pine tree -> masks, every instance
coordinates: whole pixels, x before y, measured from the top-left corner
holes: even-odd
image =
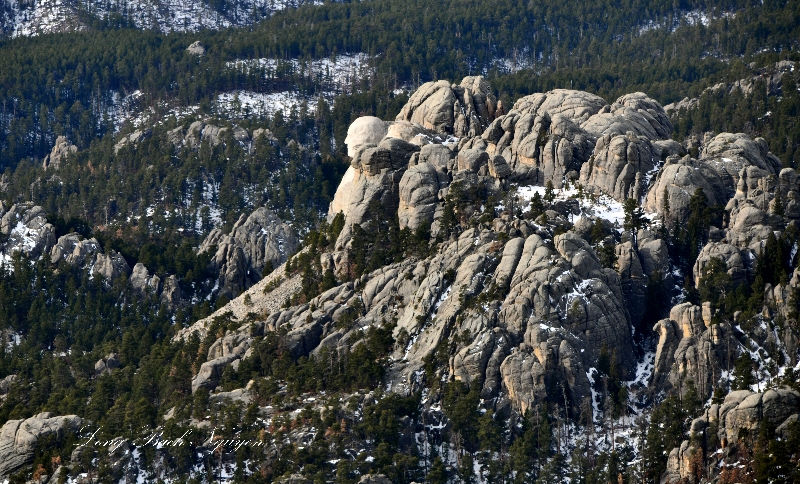
[[[545,186],[545,190],[543,199],[546,204],[548,208],[552,207],[555,197],[554,186],[551,180],[548,179]]]
[[[753,369],[754,361],[748,352],[744,351],[736,360],[733,374],[734,380],[732,385],[734,390],[749,390],[751,386],[756,382],[753,373]]]
[[[635,239],[636,231],[645,226],[647,220],[644,214],[644,210],[639,205],[638,200],[631,198],[627,198],[623,204],[624,215],[625,215],[623,226],[624,230],[629,231]]]

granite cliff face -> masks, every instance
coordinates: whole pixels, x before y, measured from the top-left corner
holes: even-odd
[[[589,418],[592,426],[607,398],[609,366],[634,397],[623,403],[641,418],[664,396],[716,398],[692,424],[692,433],[709,430],[734,449],[742,432],[758,432],[767,420],[782,434],[797,417],[800,394],[779,384],[781,376],[798,367],[797,296],[800,292],[800,269],[774,284],[763,284],[764,304],[753,314],[722,315],[722,303],[693,296],[696,291],[731,290],[756,279],[763,250],[777,239],[795,241],[800,209],[798,173],[781,165],[762,139],[729,133],[706,136],[696,152],[670,138],[674,127],[662,107],[642,92],[623,96],[611,103],[590,93],[560,89],[523,97],[505,114],[485,78],[467,77],[458,85],[443,81],[422,85],[393,122],[365,116],[352,123],[346,140],[351,163],[331,203],[326,228],[339,227],[323,243],[301,246],[297,231],[263,207],[239,219],[228,233],[214,229],[198,250],[211,254],[217,293],[234,299],[228,305],[176,334],[175,340],[189,341],[194,333],[204,342],[190,384],[192,393],[253,404],[252,386],[223,391],[224,375],[248,363],[265,337],[273,334],[290,358],[345,352],[359,345],[369,328],[389,329],[394,340],[381,390],[401,395],[428,394],[437,382],[461,381],[479,396],[479,406],[498,415],[524,415],[557,401],[567,418]],[[172,308],[182,303],[176,279],[161,279],[139,263],[131,270],[115,252],[102,253],[96,240],[69,234],[58,238],[39,207],[19,204],[2,214],[3,253],[49,254],[53,263],[88,265],[108,279],[127,273],[139,294],[158,294]],[[424,236],[428,251],[355,273],[353,268],[368,249],[363,236],[390,218],[407,241]],[[664,480],[688,478],[698,449],[692,437],[670,453]],[[706,209],[717,225],[702,226],[690,260],[677,255],[674,239]],[[734,361],[742,354],[758,360],[755,388],[718,395],[733,383]],[[228,135],[203,122],[174,132],[173,144],[190,147]],[[324,290],[307,291],[318,282],[296,267],[308,255],[326,281]],[[111,356],[96,363],[97,374],[112,371]],[[623,213],[623,204],[630,198],[645,211]],[[728,449],[715,458],[726,463],[736,455]],[[382,476],[364,476],[361,482],[386,482]],[[123,139],[120,150],[144,133]],[[284,482],[303,482],[303,476],[291,476]],[[789,257],[795,266],[796,244]]]
[[[798,335],[790,324],[775,330],[743,330],[740,321],[719,320],[715,306],[683,302],[683,277],[697,288],[719,260],[733,283],[753,280],[754,261],[770,236],[796,226],[800,191],[796,172],[783,168],[761,140],[730,132],[706,137],[695,159],[687,154],[687,147],[670,139],[673,126],[661,106],[641,92],[623,96],[612,103],[580,91],[559,90],[526,96],[503,114],[482,78],[466,78],[459,86],[442,81],[421,86],[393,122],[364,117],[353,123],[347,141],[352,161],[329,209],[329,223],[341,212],[345,226],[320,262],[345,280],[350,266],[355,226],[369,227],[377,205],[389,216],[396,216],[401,229],[429,228],[442,241],[433,255],[394,263],[338,285],[302,304],[262,312],[260,317],[216,341],[192,386],[213,389],[226,365],[249,358],[251,341],[268,332],[280,332],[292,355],[316,354],[323,348],[349,348],[358,330],[391,323],[396,344],[384,387],[401,395],[424,390],[435,380],[459,380],[478,390],[483,403],[495,411],[525,412],[553,397],[554,388],[577,415],[583,405],[598,405],[597,362],[612,353],[624,379],[635,380],[649,399],[694,388],[704,400],[731,378],[731,359],[746,351],[777,349],[784,354],[783,369],[798,365]],[[537,219],[524,216],[530,196],[519,201],[517,214],[507,204],[498,216],[481,216],[490,197],[507,197],[509,188],[549,183],[556,187],[578,187],[587,196],[619,204],[630,198],[640,201],[652,222],[649,229],[621,231],[622,218],[604,221],[590,203],[568,198],[554,203]],[[781,429],[797,412],[797,392],[780,389],[760,393],[733,392],[694,423],[692,429],[713,425],[728,442],[743,427],[754,431],[766,417]],[[709,235],[688,273],[682,273],[664,236],[666,229],[687,224],[695,192],[724,213],[721,226],[705,228]],[[765,287],[765,304],[760,321],[776,316],[793,319],[800,276],[796,273],[784,284]],[[691,442],[671,452],[666,478],[687,477]],[[666,287],[664,317],[650,329],[648,286]],[[443,222],[449,209],[459,221],[473,220],[455,231]],[[355,323],[340,324],[353,307],[360,307]],[[205,331],[206,321],[184,331],[179,337]],[[776,370],[762,367],[761,380],[777,375]],[[597,241],[594,226],[601,227],[604,239]],[[599,254],[609,243],[614,255]],[[466,202],[463,193],[477,194]]]
[[[300,242],[296,231],[282,221],[272,212],[265,208],[259,208],[248,216],[242,215],[227,235],[220,229],[215,229],[208,235],[199,248],[199,252],[214,250],[211,266],[219,275],[218,282],[219,294],[234,297],[263,278],[265,268],[280,266],[297,248]]]

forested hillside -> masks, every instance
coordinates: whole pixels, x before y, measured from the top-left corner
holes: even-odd
[[[787,1],[604,2],[370,0],[361,2],[277,3],[225,1],[195,6],[196,22],[177,23],[188,10],[175,4],[3,4],[4,19],[23,18],[0,42],[0,423],[0,478],[10,482],[261,482],[416,483],[798,482],[800,478],[800,264],[800,124],[800,3]]]

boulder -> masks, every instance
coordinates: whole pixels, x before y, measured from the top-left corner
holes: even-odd
[[[198,56],[205,56],[206,50],[202,45],[199,40],[192,43],[186,50],[190,54]]]
[[[699,286],[704,269],[711,259],[718,258],[722,260],[726,265],[728,274],[731,274],[732,284],[737,285],[740,283],[747,282],[747,269],[742,253],[738,247],[722,242],[709,242],[701,250],[693,267],[693,273],[695,285]]]
[[[438,195],[440,190],[449,185],[449,178],[444,172],[437,170],[435,166],[430,163],[424,162],[411,167],[403,175],[399,184],[399,195],[398,216],[401,229],[407,227],[413,230],[423,224],[429,225],[433,222],[436,210],[440,202]]]
[[[95,374],[98,375],[110,374],[114,369],[120,366],[120,362],[117,353],[109,353],[106,357],[102,358],[95,363]]]
[[[668,117],[661,106],[642,92],[627,94],[617,99],[612,105],[605,107],[582,123],[581,128],[598,136],[607,135],[624,135],[631,131],[636,136],[641,136],[653,141],[669,139],[674,128]]]
[[[12,374],[0,379],[0,395],[5,395],[7,394],[12,383],[16,380],[17,376],[16,374]]]
[[[444,135],[452,135],[458,138],[478,136],[493,119],[496,113],[497,102],[488,83],[480,76],[470,76],[463,79],[460,85],[453,85],[443,80],[425,83],[413,94],[397,116],[395,120],[409,122],[417,124],[428,130]]]
[[[348,156],[355,157],[356,153],[362,148],[368,145],[377,145],[387,135],[389,123],[372,116],[364,116],[356,119],[348,128],[347,135],[345,139],[345,143],[348,149]]]
[[[715,169],[701,160],[696,160],[687,156],[681,159],[675,156],[668,157],[665,164],[658,173],[647,194],[644,207],[646,211],[660,214],[671,223],[684,223],[689,217],[689,202],[696,189],[700,188],[710,206],[724,206],[727,202],[726,190],[721,178]],[[665,195],[668,202],[669,212],[665,212]]]
[[[358,482],[358,484],[393,484],[385,475],[381,474],[368,474],[362,476]]]
[[[672,275],[670,269],[669,248],[665,240],[658,238],[653,238],[652,234],[648,231],[640,230],[637,236],[638,246],[638,254],[644,274],[649,278],[655,276],[657,272],[663,279],[671,279]]]
[[[221,144],[225,135],[230,129],[225,127],[220,127],[212,125],[205,125],[202,130],[202,139],[204,140],[208,139],[211,146],[217,146]]]
[[[307,479],[300,474],[293,474],[286,477],[282,477],[276,480],[275,479],[275,484],[310,484],[313,482]]]
[[[0,430],[0,477],[7,477],[26,465],[31,463],[35,457],[34,453],[39,440],[45,438],[62,439],[67,431],[77,432],[84,421],[75,415],[63,416],[53,416],[49,413],[45,412],[24,420],[8,420]]]

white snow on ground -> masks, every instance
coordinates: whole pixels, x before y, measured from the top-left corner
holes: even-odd
[[[369,65],[370,57],[365,53],[341,54],[331,58],[318,59],[308,62],[295,59],[283,60],[268,58],[232,61],[227,64],[228,68],[250,75],[255,73],[265,79],[281,78],[299,74],[313,82],[317,93],[305,95],[295,90],[269,93],[262,93],[245,90],[223,93],[218,96],[215,108],[217,113],[232,116],[273,116],[279,109],[287,116],[294,108],[299,112],[304,102],[311,113],[315,110],[320,98],[324,98],[328,104],[332,104],[336,95],[355,91],[360,81],[373,77],[373,70]]]
[[[718,14],[714,14],[707,11],[703,11],[695,9],[673,17],[671,25],[669,19],[665,17],[658,20],[651,20],[638,26],[638,32],[640,36],[648,31],[662,29],[669,27],[670,31],[673,32],[679,28],[682,24],[687,24],[693,26],[701,23],[704,26],[708,26],[712,20],[724,18],[733,18],[737,14],[734,12],[722,12]]]
[[[288,60],[262,59],[233,61],[227,64],[229,68],[249,73],[253,70],[258,70],[266,79],[301,74],[313,81],[316,88],[316,94],[304,94],[294,90],[275,92],[257,92],[249,90],[238,90],[218,94],[213,110],[217,115],[231,118],[252,117],[270,117],[280,110],[287,117],[294,108],[299,115],[304,102],[310,114],[314,113],[321,97],[331,106],[336,96],[345,93],[353,92],[362,80],[371,78],[373,72],[369,65],[369,56],[361,53],[339,55],[335,57],[303,62],[293,59]],[[156,112],[151,107],[143,108],[140,104],[141,91],[135,91],[129,94],[110,92],[111,107],[107,110],[117,132],[127,122],[136,127],[159,125],[163,120],[156,119]],[[159,112],[167,112],[179,121],[183,118],[194,114],[199,110],[199,106],[175,107],[162,102],[159,108]],[[444,143],[453,141],[449,139]]]
[[[314,60],[308,62],[295,59],[283,60],[268,58],[232,61],[227,63],[228,68],[241,72],[262,74],[264,79],[271,79],[277,76],[283,77],[288,73],[300,74],[304,77],[312,80],[323,91],[330,91],[334,94],[353,91],[356,84],[365,79],[370,79],[375,72],[369,65],[370,56],[364,53],[353,53],[351,54],[341,54],[333,57]]]
[[[650,351],[646,353],[641,361],[638,362],[635,374],[634,380],[626,382],[627,387],[639,386],[646,387],[649,381],[654,369],[655,352]]]
[[[578,218],[582,216],[596,217],[607,220],[619,230],[621,230],[623,225],[625,216],[622,203],[604,194],[599,196],[584,195],[584,198],[579,198],[579,191],[575,188],[567,189],[554,189],[555,200],[566,200],[572,198],[579,200],[581,210],[581,214]],[[518,188],[518,196],[525,207],[523,211],[527,212],[530,208],[529,204],[535,192],[543,198],[545,193],[545,187],[539,186],[523,186]],[[655,218],[656,214],[652,213],[645,213],[645,216],[651,220]]]
[[[186,0],[81,0],[77,2],[70,2],[66,0],[9,0],[9,12],[3,21],[13,37],[28,36],[59,32],[84,30],[84,26],[79,20],[79,8],[101,19],[111,14],[121,13],[137,27],[151,29],[162,32],[185,31],[197,31],[203,29],[217,29],[235,26],[249,25],[278,11],[289,8],[296,8],[304,4],[322,4],[317,0],[312,1],[290,0],[240,0],[226,3],[224,11],[217,11],[207,2],[197,2]]]
[[[319,100],[315,98],[304,96],[296,92],[288,91],[273,93],[259,93],[244,91],[219,94],[215,108],[218,113],[233,116],[256,116],[260,117],[273,116],[279,109],[287,117],[294,108],[299,113],[304,102],[307,106],[308,112],[312,115]]]

